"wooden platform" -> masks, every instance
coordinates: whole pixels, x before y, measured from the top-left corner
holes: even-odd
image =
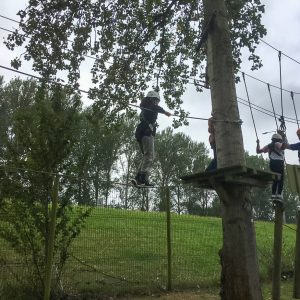
[[[200,188],[213,189],[216,184],[225,183],[231,183],[245,185],[255,186],[260,187],[264,187],[270,183],[275,179],[280,179],[280,174],[272,172],[254,169],[249,167],[243,166],[232,166],[230,167],[222,168],[211,171],[204,172],[187,175],[181,177],[180,179],[186,184],[192,184]]]

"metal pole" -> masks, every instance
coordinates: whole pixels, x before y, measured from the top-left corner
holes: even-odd
[[[279,203],[275,203],[275,214],[274,235],[274,246],[273,267],[273,271],[272,292],[272,300],[280,300],[280,296],[281,276],[281,265],[282,243],[282,233],[283,215],[284,207],[283,209],[283,204]]]
[[[58,202],[58,190],[59,176],[56,176],[54,180],[52,195],[52,200],[51,217],[49,227],[49,238],[46,261],[45,277],[44,290],[44,295],[43,299],[45,300],[49,300],[50,298],[51,287],[52,273],[53,257],[54,247],[55,235],[56,221],[56,217]]]
[[[170,291],[172,290],[172,256],[171,237],[171,222],[170,203],[170,191],[169,187],[166,187],[165,190],[166,211],[167,229],[167,275],[168,280],[167,285],[167,290]]]
[[[296,299],[300,299],[300,206],[298,206],[297,209],[297,228],[296,235],[295,254],[295,261],[294,278],[294,282],[293,297]]]

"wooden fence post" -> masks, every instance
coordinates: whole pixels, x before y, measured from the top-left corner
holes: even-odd
[[[274,235],[274,243],[273,264],[273,270],[272,291],[272,300],[280,300],[281,277],[281,268],[282,246],[282,232],[283,216],[284,208],[282,203],[275,203],[274,208],[275,206],[275,214]]]
[[[295,258],[294,277],[294,282],[293,297],[296,299],[300,299],[300,208],[298,205],[297,210],[297,228],[296,235],[295,254]]]
[[[170,291],[172,290],[172,254],[171,235],[171,225],[170,198],[170,191],[169,187],[166,187],[165,190],[166,217],[167,223],[167,278],[168,276],[167,285],[167,290]]]

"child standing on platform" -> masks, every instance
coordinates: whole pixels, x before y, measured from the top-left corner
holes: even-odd
[[[270,170],[281,175],[279,180],[274,180],[272,186],[272,193],[271,200],[277,200],[282,201],[283,197],[282,196],[283,185],[284,179],[284,151],[287,146],[287,142],[286,137],[283,131],[278,130],[277,133],[273,134],[271,143],[260,149],[259,140],[257,140],[257,144],[256,151],[258,153],[268,153],[270,161]]]

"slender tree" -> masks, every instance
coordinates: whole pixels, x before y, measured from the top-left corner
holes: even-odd
[[[213,113],[215,121],[215,131],[217,146],[218,168],[222,168],[237,165],[245,165],[245,158],[241,127],[239,123],[240,118],[238,109],[234,78],[234,68],[228,14],[224,0],[203,0],[205,18],[210,27],[207,36],[207,54],[209,83],[211,87],[211,93]],[[255,231],[252,219],[252,208],[250,186],[224,183],[215,187],[221,201],[223,233],[223,245],[220,254],[222,268],[221,281],[221,299],[226,300],[236,300],[241,299],[250,300],[261,300],[262,296],[259,280],[259,274],[256,251]]]
[[[58,172],[64,173],[64,163],[70,153],[76,139],[77,124],[81,103],[78,95],[71,95],[65,90],[58,86],[48,90],[44,86],[32,81],[23,81],[16,79],[3,88],[3,96],[0,100],[0,107],[5,107],[4,113],[7,121],[4,131],[4,141],[3,154],[1,158],[1,164],[0,181],[1,198],[0,207],[1,218],[0,229],[0,236],[10,244],[23,260],[28,275],[22,283],[25,285],[29,283],[35,294],[40,295],[45,282],[44,271],[48,253],[50,213],[53,194],[52,190],[54,174]],[[72,216],[73,207],[68,199],[62,197],[57,212],[57,223],[55,235],[55,257],[54,262],[57,272],[53,282],[57,288],[63,267],[69,255],[69,247],[73,239],[79,234],[83,220],[88,214],[88,210],[79,208]]]

